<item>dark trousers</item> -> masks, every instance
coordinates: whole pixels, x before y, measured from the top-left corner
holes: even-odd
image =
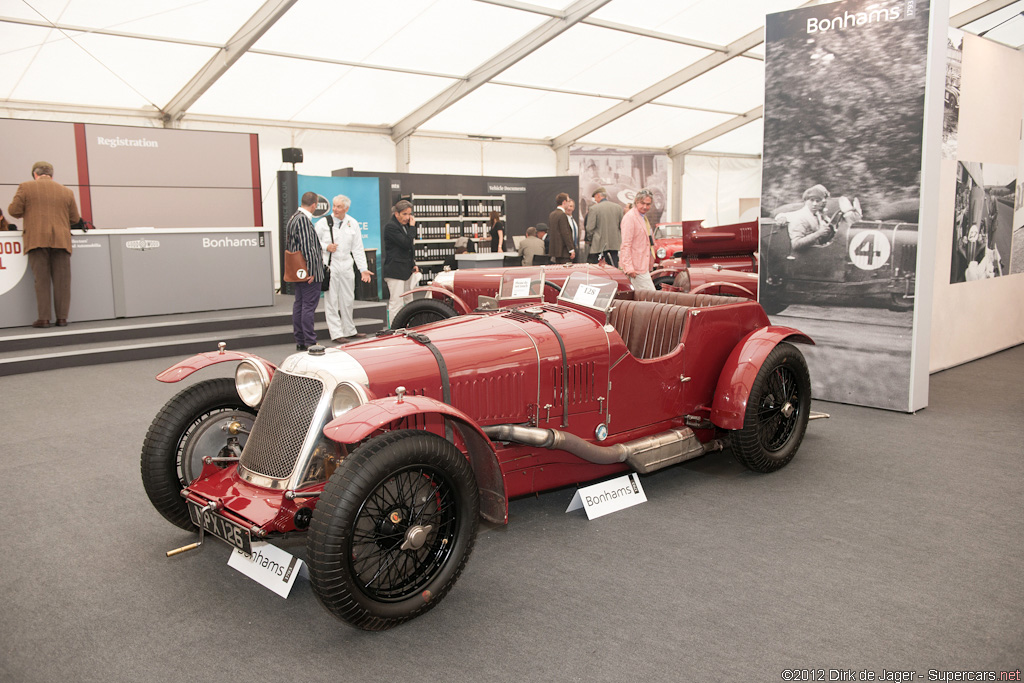
[[[57,319],[67,319],[70,305],[71,279],[70,253],[64,249],[39,247],[28,251],[28,262],[33,273],[37,303],[38,320],[51,320],[51,279],[52,281],[52,299]]]
[[[614,267],[618,267],[618,250],[605,250],[607,251],[593,253],[588,255],[588,262],[594,264],[598,263],[602,256],[605,260],[606,264],[610,265]]]
[[[310,346],[316,343],[315,322],[315,312],[320,299],[321,289],[320,283],[315,281],[310,283],[303,282],[293,283],[295,299],[293,306],[293,333],[297,345]]]

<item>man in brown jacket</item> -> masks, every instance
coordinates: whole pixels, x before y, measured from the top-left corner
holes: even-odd
[[[70,260],[72,247],[70,225],[79,221],[81,217],[72,191],[53,180],[53,166],[46,162],[37,162],[32,169],[33,180],[20,184],[8,209],[9,214],[16,218],[23,218],[23,243],[34,276],[38,318],[31,326],[39,328],[50,328],[51,306],[51,279],[53,283],[53,301],[56,312],[56,325],[66,327],[70,303],[70,285],[71,275]]]

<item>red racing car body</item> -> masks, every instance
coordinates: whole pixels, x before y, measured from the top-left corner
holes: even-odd
[[[251,354],[228,352],[201,354],[162,372],[158,379],[175,383],[214,363],[236,362],[235,377],[200,381],[176,394],[154,419],[142,447],[142,480],[151,502],[166,519],[184,529],[200,529],[243,551],[287,534],[306,533],[306,560],[314,593],[331,613],[359,628],[377,630],[395,626],[432,608],[447,594],[464,568],[474,544],[478,518],[505,524],[510,498],[597,479],[625,471],[647,473],[725,448],[752,471],[771,472],[788,464],[801,444],[810,414],[810,377],[797,343],[813,343],[796,329],[771,325],[758,302],[738,298],[676,292],[621,292],[619,284],[583,268],[564,279],[555,302],[544,301],[546,271],[506,272],[498,288],[502,301],[515,304],[331,348],[316,346],[288,357],[279,367]]]
[[[400,310],[391,323],[393,329],[415,326],[470,313],[482,305],[494,308],[500,285],[504,277],[521,277],[537,272],[539,267],[518,266],[506,268],[471,268],[442,272],[427,286],[416,288],[407,293],[408,303]],[[708,266],[689,268],[681,258],[660,262],[651,277],[659,289],[670,286],[676,291],[737,296],[756,300],[758,279],[754,274]],[[629,278],[620,270],[610,265],[586,264],[542,266],[544,278],[544,300],[550,303],[555,302],[566,279],[574,273],[613,281],[621,295],[633,291]]]
[[[757,273],[757,261],[754,255],[758,248],[758,220],[718,226],[702,226],[702,220],[696,220],[656,224],[654,232],[655,252],[658,259],[678,259],[690,266],[701,266],[718,267],[730,270]]]

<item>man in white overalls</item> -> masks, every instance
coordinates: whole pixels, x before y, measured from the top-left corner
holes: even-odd
[[[331,339],[336,343],[342,343],[367,336],[358,332],[353,320],[355,285],[353,262],[358,265],[362,282],[370,282],[372,274],[368,269],[358,221],[348,214],[352,201],[342,194],[332,199],[333,213],[318,221],[315,228],[323,249],[323,262],[328,263],[331,275],[329,288],[325,295],[325,315]]]

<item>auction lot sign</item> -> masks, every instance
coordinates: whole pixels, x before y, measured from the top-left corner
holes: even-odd
[[[816,398],[910,412],[924,406],[927,400],[927,339],[918,339],[919,317],[930,314],[932,258],[919,259],[925,245],[934,248],[934,226],[922,218],[923,199],[938,179],[938,156],[930,163],[925,131],[933,105],[925,95],[930,81],[929,43],[938,37],[944,49],[948,12],[945,0],[848,0],[767,15],[766,42],[760,293],[773,322],[798,328],[817,342],[805,350]],[[824,192],[828,195],[823,207],[807,200]],[[938,123],[941,128],[942,84],[939,80]],[[821,236],[809,244],[803,239],[816,231]]]

